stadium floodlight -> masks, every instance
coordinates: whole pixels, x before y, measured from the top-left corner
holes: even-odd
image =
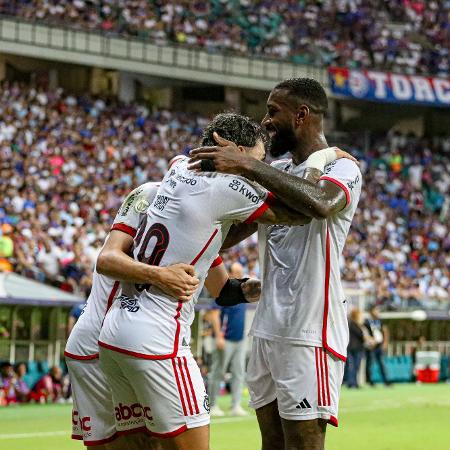
[[[411,319],[417,321],[422,321],[426,320],[427,316],[426,312],[423,310],[416,310],[411,312]]]
[[[427,313],[423,310],[414,310],[416,311],[390,312],[386,312],[380,313],[380,318],[383,319],[410,319],[416,321],[423,321],[427,319]]]

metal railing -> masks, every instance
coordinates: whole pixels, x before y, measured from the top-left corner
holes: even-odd
[[[162,45],[136,38],[112,36],[98,32],[73,29],[64,27],[27,21],[9,16],[0,16],[0,51],[12,54],[16,50],[31,57],[39,57],[62,61],[93,65],[174,78],[222,84],[226,80],[232,85],[241,87],[270,88],[274,82],[287,78],[301,76],[311,76],[327,86],[328,82],[327,74],[325,69],[307,65],[300,65],[285,61],[263,57],[247,57],[228,54],[224,51],[217,53],[209,53],[203,49],[171,44]],[[192,78],[192,73],[201,73],[201,78]],[[35,48],[40,48],[46,52],[37,53]],[[29,52],[24,49],[18,46],[28,46]],[[79,57],[75,58],[70,53],[77,53]],[[53,54],[49,54],[48,50],[52,50]],[[16,44],[15,47],[7,44]],[[123,63],[118,65],[118,60]],[[217,75],[221,76],[218,80]]]

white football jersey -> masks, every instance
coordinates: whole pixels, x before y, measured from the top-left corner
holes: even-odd
[[[98,339],[104,318],[113,301],[121,291],[119,282],[100,274],[94,268],[91,292],[88,298],[86,306],[70,335],[65,348],[65,355],[74,359],[94,359],[98,357]],[[122,231],[134,237],[138,228],[140,220],[144,217],[148,207],[153,201],[160,183],[150,182],[142,185],[132,191],[122,204],[115,218],[112,229]]]
[[[176,162],[165,175],[154,201],[149,208],[146,220],[140,227],[135,239],[134,258],[142,262],[163,266],[178,263],[186,263],[194,265],[201,284],[192,301],[183,303],[165,294],[154,286],[122,283],[122,294],[113,305],[106,316],[99,340],[100,346],[138,357],[153,359],[165,359],[185,354],[189,351],[190,329],[194,316],[194,308],[208,270],[217,254],[232,224],[238,222],[250,223],[258,218],[268,207],[269,194],[241,177],[214,173],[197,174],[187,169],[187,158]]]
[[[262,277],[262,292],[250,333],[254,336],[267,339],[323,347],[345,361],[348,341],[347,303],[340,279],[339,261],[360,196],[362,183],[362,176],[357,164],[347,159],[339,159],[327,165],[321,179],[330,181],[343,189],[348,203],[343,210],[324,220],[313,219],[309,224],[301,226],[259,226],[260,261]],[[295,167],[290,159],[274,162],[276,168],[301,177],[305,168],[305,162]]]

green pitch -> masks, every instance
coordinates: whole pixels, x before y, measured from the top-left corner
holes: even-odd
[[[339,418],[340,428],[328,427],[326,450],[422,450],[430,448],[434,450],[450,450],[450,384],[438,385],[397,385],[392,388],[385,388],[381,386],[354,391],[343,389]],[[71,420],[71,407],[67,405],[25,405],[0,409],[0,450],[60,450],[83,449],[82,443],[69,440],[69,429]],[[260,443],[258,428],[254,415],[247,418],[224,417],[213,420],[211,431],[211,450],[259,450]],[[229,398],[223,397],[220,404],[225,410],[228,405]]]

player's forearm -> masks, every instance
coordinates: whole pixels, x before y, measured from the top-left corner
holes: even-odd
[[[258,223],[269,225],[280,225],[295,226],[299,226],[307,224],[311,222],[312,218],[290,208],[281,203],[276,205],[273,205],[260,216],[257,220]]]
[[[257,224],[255,223],[249,224],[241,223],[236,225],[232,225],[229,231],[225,240],[222,245],[221,250],[225,250],[230,248],[247,238],[257,231]]]
[[[158,283],[160,280],[160,267],[148,265],[135,260],[120,250],[114,249],[101,252],[97,260],[96,269],[98,273],[105,275],[116,280],[135,283]]]
[[[303,179],[279,170],[255,159],[253,160],[247,159],[244,167],[242,167],[242,174],[247,178],[260,184],[271,192],[280,200],[293,210],[303,214],[307,216],[319,219],[325,218],[334,212],[339,209],[340,198],[328,195],[325,189],[312,181],[310,177]]]
[[[221,291],[223,287],[226,283],[229,277],[227,272],[223,263],[213,268],[209,269],[207,277],[204,284],[211,296],[215,298],[219,296]]]

